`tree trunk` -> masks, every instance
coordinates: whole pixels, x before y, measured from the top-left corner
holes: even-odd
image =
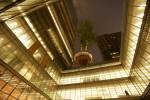
[[[87,51],[88,49],[88,43],[84,43],[86,44],[81,44],[80,49],[82,51]]]

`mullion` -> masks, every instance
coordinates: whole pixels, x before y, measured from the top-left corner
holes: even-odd
[[[18,83],[16,83],[17,85],[13,89],[11,92],[9,96],[12,96],[13,98],[14,96],[11,95],[21,81],[19,80],[19,82]],[[16,77],[16,76],[13,76]],[[11,85],[11,84],[10,85]],[[16,98],[16,97],[15,97]]]

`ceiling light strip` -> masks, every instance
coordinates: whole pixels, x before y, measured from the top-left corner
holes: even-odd
[[[37,31],[33,25],[30,20],[27,16],[24,16],[24,18],[28,25],[35,35],[38,40],[39,40],[41,44],[48,54],[50,57],[52,61],[54,58],[53,54],[51,52],[45,44]]]
[[[63,58],[66,60],[67,64],[71,64],[70,63],[67,58],[67,56],[63,53],[65,52],[63,48],[62,49],[62,45],[61,45],[59,40],[56,35],[55,31],[51,28],[47,30],[49,31],[47,32],[51,33],[49,34],[51,37],[56,47],[60,54],[62,54]]]
[[[48,4],[46,3],[48,10],[50,14],[51,15],[54,22],[58,31],[58,33],[59,33],[62,40],[71,58],[73,58],[73,55],[67,44],[66,40],[64,38],[61,26],[59,23],[57,18],[56,17],[55,13],[54,12],[54,8],[53,10],[52,6],[48,6]]]
[[[30,28],[35,35],[37,39],[38,39],[45,50],[48,54],[52,61],[54,58],[54,57],[51,52],[45,44],[37,31],[33,25],[30,20],[26,15],[27,14],[23,13],[22,7],[18,6],[17,8],[21,13],[24,19],[27,23]]]

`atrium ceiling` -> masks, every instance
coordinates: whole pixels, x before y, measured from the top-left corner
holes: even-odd
[[[73,19],[74,13],[70,10],[73,5],[71,5],[70,0],[16,0],[8,2],[3,0],[0,16],[0,99],[5,100],[9,99],[30,100],[99,100],[104,99],[111,100],[149,100],[150,94],[150,0],[126,0],[122,18],[123,23],[121,27],[122,36],[121,45],[121,58],[115,62],[114,61],[107,63],[95,64],[87,66],[83,66],[76,68],[72,68],[74,52],[74,43],[78,34],[76,31],[76,23],[78,22]]]

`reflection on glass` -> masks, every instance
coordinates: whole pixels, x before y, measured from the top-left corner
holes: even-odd
[[[45,44],[37,31],[33,25],[30,20],[27,16],[24,16],[24,18],[27,23],[31,29],[34,33],[37,39],[39,40],[41,44],[44,48],[48,54],[52,61],[54,59],[53,55],[46,45]]]
[[[143,19],[145,9],[146,5],[146,1],[148,0],[130,0],[128,3],[128,9],[127,24],[126,33],[125,40],[126,38],[124,45],[125,43],[124,47],[123,64],[128,74],[129,74],[131,66],[132,66],[133,59],[134,57],[135,51],[137,44],[137,43],[139,36],[141,28],[141,26]]]
[[[0,24],[0,36],[2,36],[1,41],[3,41],[4,42],[0,43],[0,59],[3,61],[16,71],[26,79],[32,83],[37,87],[41,89],[41,91],[42,91],[51,97],[53,97],[54,93],[52,93],[52,89],[49,89],[48,87],[53,85],[54,86],[53,91],[55,88],[55,82],[48,82],[51,81],[52,81],[52,79],[50,80],[51,79],[48,80],[48,77],[45,76],[41,71],[42,70],[37,69],[36,65],[34,65],[32,61],[26,57],[26,56],[23,52],[14,41],[8,34],[10,34],[10,33],[6,31],[4,33],[3,31],[6,27],[3,26],[3,24]],[[42,84],[45,84],[43,85],[47,88],[45,89],[39,86]],[[4,78],[8,83],[9,79],[10,78]],[[43,80],[47,80],[47,81],[43,81]],[[39,82],[38,83],[38,84],[35,83]],[[34,80],[35,79],[37,80]]]
[[[35,37],[34,39],[30,31],[29,30],[28,28],[27,30],[27,26],[26,28],[25,23],[23,23],[22,19],[17,19],[15,20],[11,20],[6,22],[6,23],[8,26],[16,36],[26,48],[30,48],[33,43],[35,42]]]
[[[67,84],[80,83],[89,82],[98,81],[107,80],[119,78],[128,77],[128,75],[121,66],[111,66],[113,67],[104,68],[106,67],[98,69],[91,71],[92,70],[86,71],[84,71],[78,72],[78,75],[77,72],[75,72],[63,74],[63,75],[60,80],[60,84]]]
[[[55,100],[61,100],[66,99],[77,100],[94,99],[105,99],[114,98],[125,97],[127,96],[125,92],[126,91],[128,92],[130,96],[138,96],[139,94],[138,92],[132,83],[132,82],[127,79],[122,79],[124,80],[114,81],[116,80],[112,81],[99,83],[85,84],[81,84],[77,86],[70,86],[72,85],[64,86],[60,87],[57,92],[57,97],[56,95]]]
[[[37,92],[35,91],[29,86],[25,83],[21,81],[18,77],[14,75],[2,66],[0,66],[0,74],[1,72],[0,81],[0,100],[15,100],[19,99],[20,100],[46,100],[46,98]]]
[[[149,35],[149,31],[150,27],[149,26],[149,22],[150,18],[149,15],[145,17],[147,17],[147,19],[145,21],[144,27],[141,34],[141,40],[139,44],[139,48],[137,49],[137,53],[134,64],[133,63],[133,67],[131,71],[132,71],[131,74],[131,75],[133,78],[132,80],[134,85],[136,86],[138,91],[140,91],[141,96],[142,95],[147,87],[150,81],[150,47],[149,43],[150,41],[148,39]]]
[[[39,63],[42,59],[43,59],[45,51],[44,53],[44,49],[43,51],[42,48],[37,49],[34,53],[33,56]]]

